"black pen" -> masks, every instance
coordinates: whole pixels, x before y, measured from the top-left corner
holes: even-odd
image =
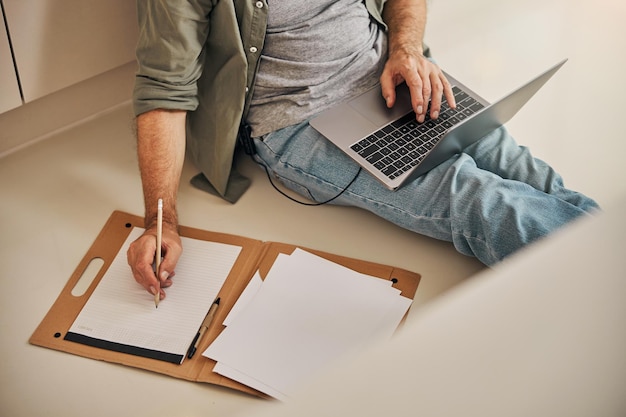
[[[188,358],[191,359],[195,353],[199,345],[204,334],[210,325],[215,315],[217,309],[220,303],[220,298],[218,297],[211,306],[198,332],[194,338],[188,351]]]

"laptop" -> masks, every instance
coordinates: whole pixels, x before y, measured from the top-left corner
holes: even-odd
[[[418,123],[412,109],[408,87],[403,83],[396,88],[397,98],[393,109],[387,108],[378,86],[348,101],[328,109],[310,121],[310,125],[332,142],[391,190],[395,190],[408,180],[424,174],[510,120],[527,101],[563,66],[567,59],[560,62],[497,101],[491,104],[449,75],[445,74],[451,84],[457,105],[456,109],[450,109],[444,97],[439,118],[433,121],[428,115],[423,123]]]

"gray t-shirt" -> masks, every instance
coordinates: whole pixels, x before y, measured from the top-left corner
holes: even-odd
[[[386,53],[386,37],[384,31],[370,17],[362,0],[276,0],[270,2],[267,34],[260,62],[247,121],[252,129],[252,136],[257,137],[290,125],[306,120],[326,108],[356,95],[375,85],[381,73]]]

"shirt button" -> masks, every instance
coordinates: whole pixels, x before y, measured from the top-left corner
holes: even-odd
[[[253,46],[251,47],[250,47],[249,51],[252,53],[256,53],[258,51],[257,47]]]
[[[256,3],[256,7],[260,9],[263,8],[264,5],[262,1],[257,1]]]

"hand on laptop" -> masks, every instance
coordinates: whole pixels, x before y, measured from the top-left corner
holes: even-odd
[[[413,109],[416,113],[418,122],[423,122],[428,108],[428,104],[430,99],[430,117],[434,119],[438,118],[443,96],[447,99],[449,106],[455,109],[456,105],[450,84],[441,69],[434,63],[415,51],[397,50],[390,55],[380,78],[382,93],[388,107],[392,107],[395,103],[396,98],[395,87],[405,81],[410,90]]]

